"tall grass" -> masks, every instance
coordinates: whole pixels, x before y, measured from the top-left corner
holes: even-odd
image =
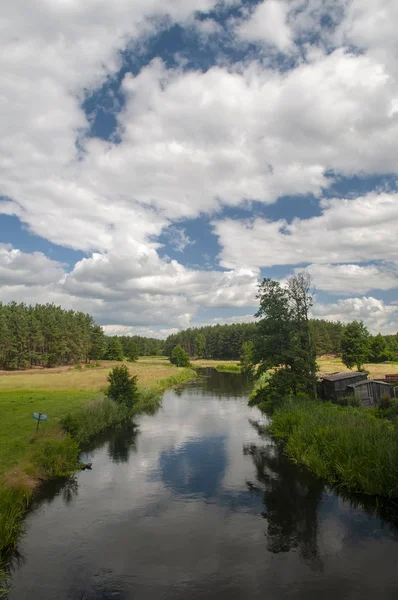
[[[398,440],[396,428],[386,420],[377,419],[363,408],[345,407],[311,401],[298,401],[294,399],[288,399],[273,413],[273,421],[269,428],[272,435],[283,441],[285,452],[293,462],[303,464],[316,475],[323,478],[330,483],[347,489],[351,491],[387,497],[398,497]]]
[[[8,487],[3,483],[0,488],[0,551],[3,551],[15,548],[20,535],[22,531],[24,516],[32,495],[32,490],[27,488],[23,485]]]
[[[0,564],[0,599],[6,599],[10,590],[9,583],[8,584],[9,578],[9,574],[7,570],[3,567],[1,563]]]
[[[216,368],[216,370],[220,372],[241,373],[241,366],[238,364],[217,364],[215,368]]]

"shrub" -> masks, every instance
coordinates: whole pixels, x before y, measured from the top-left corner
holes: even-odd
[[[82,366],[83,365],[79,364],[74,367],[76,371],[77,370],[82,370]]]
[[[129,371],[126,365],[122,365],[113,368],[109,374],[107,379],[110,384],[106,392],[106,394],[109,398],[117,403],[125,405],[127,408],[131,409],[133,405],[138,399],[137,376],[130,376]]]
[[[186,367],[190,365],[188,353],[179,345],[176,345],[173,350],[171,355],[170,362],[178,367]]]
[[[357,407],[361,406],[361,402],[359,398],[353,394],[348,394],[337,399],[336,404],[337,404],[341,406],[352,406]]]
[[[78,416],[75,414],[73,415],[69,413],[62,419],[60,424],[62,429],[66,434],[70,434],[75,439],[79,437],[80,428],[81,428],[80,422]]]
[[[382,409],[386,409],[390,408],[391,404],[391,398],[389,394],[387,393],[380,397],[379,407]]]

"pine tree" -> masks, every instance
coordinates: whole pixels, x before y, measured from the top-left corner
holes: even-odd
[[[117,336],[115,336],[108,339],[106,355],[106,359],[109,360],[123,361],[124,357],[123,347],[120,341]]]
[[[127,344],[125,345],[124,350],[124,354],[127,359],[131,362],[133,362],[137,361],[139,356],[138,353],[138,349],[137,345],[133,339],[132,338],[128,338]]]

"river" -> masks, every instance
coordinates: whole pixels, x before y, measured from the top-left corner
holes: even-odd
[[[247,406],[248,385],[240,375],[205,370],[198,380],[177,391],[165,393],[162,409],[154,416],[141,416],[136,423],[104,435],[84,456],[94,467],[64,481],[47,484],[26,519],[26,533],[14,562],[10,600],[116,600],[217,598],[227,600],[259,598],[273,600],[286,599],[394,599],[398,598],[398,517],[393,505],[377,508],[373,499],[366,502],[339,496],[303,470],[288,462],[263,431],[264,419],[257,410]]]

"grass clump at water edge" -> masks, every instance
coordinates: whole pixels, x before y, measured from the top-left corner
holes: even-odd
[[[286,455],[294,462],[305,465],[314,474],[325,479],[328,483],[347,489],[352,492],[390,497],[398,497],[398,438],[396,428],[388,421],[376,418],[363,408],[345,407],[313,401],[297,401],[297,399],[286,399],[273,414],[273,420],[269,428],[271,434],[283,442]]]
[[[241,373],[241,366],[238,364],[217,364],[215,368],[216,368],[217,371],[222,372],[237,373]]]

